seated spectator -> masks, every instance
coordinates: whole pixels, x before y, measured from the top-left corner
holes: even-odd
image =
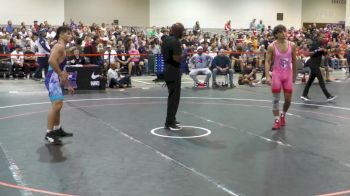
[[[29,79],[31,75],[31,72],[35,72],[36,68],[40,65],[37,62],[37,57],[33,54],[36,54],[31,50],[31,46],[29,45],[27,45],[24,54],[24,68],[25,74],[27,77]]]
[[[242,45],[240,43],[237,47],[236,51],[233,51],[230,55],[231,60],[233,67],[234,70],[237,74],[237,72],[241,72],[243,63],[244,56],[243,51]]]
[[[191,69],[189,74],[190,76],[194,81],[197,87],[199,84],[199,80],[197,78],[198,73],[199,74],[205,74],[206,76],[204,85],[209,83],[209,80],[212,74],[212,73],[209,68],[209,66],[211,62],[211,57],[208,55],[203,53],[203,49],[200,45],[197,49],[197,54],[193,55],[189,62]]]
[[[108,44],[105,52],[104,53],[104,66],[107,71],[111,66],[113,64],[115,64],[119,70],[119,67],[120,69],[119,64],[117,61],[117,55],[116,57],[117,52],[113,49],[112,50],[112,46],[109,44]]]
[[[329,59],[328,61],[329,55],[327,54],[326,56],[322,56],[322,62],[321,60],[320,70],[322,75],[325,79],[326,82],[331,82],[330,76],[330,72],[333,72],[333,70],[329,65]]]
[[[141,54],[140,61],[143,61],[144,62],[145,72],[147,74],[149,74],[149,67],[148,56],[149,50],[148,52],[148,47],[146,47],[146,43],[145,41],[141,41],[140,47],[138,49],[139,53]]]
[[[142,73],[144,69],[144,62],[140,60],[140,52],[135,48],[135,44],[130,44],[130,50],[128,52],[130,55],[131,60],[129,61],[132,63],[132,67],[134,67],[136,72],[136,75],[142,75]]]
[[[118,55],[116,60],[119,62],[120,66],[120,72],[127,72],[130,76],[132,72],[132,66],[131,59],[128,53],[125,48],[125,45],[121,45],[119,50],[117,52]]]
[[[14,51],[15,47],[16,47],[16,43],[14,38],[10,38],[9,43],[8,41],[7,47],[9,51],[10,52]]]
[[[12,77],[16,78],[18,75],[21,68],[23,71],[24,59],[22,49],[20,46],[15,46],[15,50],[11,53],[11,61],[13,70]]]
[[[160,46],[156,43],[157,41],[157,39],[154,40],[150,42],[150,46],[149,51],[153,54],[159,54],[161,53]]]
[[[69,65],[81,65],[85,64],[85,58],[81,56],[80,57],[80,53],[79,49],[76,48],[75,50],[74,48],[73,55],[69,60],[67,63]]]
[[[256,68],[252,65],[251,61],[249,64],[243,65],[241,75],[240,75],[238,80],[238,84],[241,85],[249,84],[251,86],[255,86],[258,82],[258,80],[256,78]]]
[[[4,72],[6,74],[12,75],[12,65],[10,61],[10,57],[6,56],[0,56],[0,65],[1,69],[5,68],[5,70],[9,70],[6,73]],[[0,54],[8,54],[9,52],[7,47],[4,43],[3,45],[3,41],[4,40],[0,39]]]
[[[116,64],[111,64],[111,66],[108,71],[107,74],[107,80],[109,88],[124,87],[126,86],[131,87],[131,84],[130,75],[123,76],[118,73],[116,68],[117,68]]]
[[[234,86],[233,81],[233,70],[231,66],[231,62],[229,58],[225,53],[225,51],[226,50],[222,49],[218,52],[220,53],[215,57],[214,58],[212,62],[213,74],[213,87],[218,87],[217,83],[216,82],[216,78],[217,74],[221,74],[224,75],[229,74],[229,83],[231,88],[235,87]]]

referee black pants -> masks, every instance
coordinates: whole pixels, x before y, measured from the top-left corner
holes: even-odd
[[[317,65],[310,65],[310,69],[311,71],[310,75],[303,92],[303,96],[307,96],[310,88],[315,78],[317,77],[320,86],[323,92],[327,99],[328,98],[331,96],[331,95],[326,88],[325,84],[324,79],[320,70],[320,67]]]
[[[165,68],[164,77],[168,90],[167,111],[167,113],[165,125],[171,125],[175,124],[176,119],[176,115],[178,108],[180,100],[181,88],[181,72],[179,67],[175,67],[169,64],[165,64]]]

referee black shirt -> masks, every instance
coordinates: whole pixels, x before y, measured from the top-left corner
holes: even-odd
[[[175,61],[173,58],[173,55],[180,55],[182,54],[182,50],[180,40],[174,36],[168,36],[164,38],[161,51],[162,52],[165,64],[169,64],[173,66],[178,68],[180,67],[180,63]]]

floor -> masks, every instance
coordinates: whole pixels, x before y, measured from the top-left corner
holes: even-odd
[[[47,144],[44,139],[47,114],[50,104],[43,84],[30,80],[0,80],[0,195],[9,196],[26,195],[137,196],[214,196],[236,195],[255,196],[338,195],[346,195],[350,187],[350,121],[349,82],[343,73],[339,72],[334,75],[338,80],[326,84],[329,91],[339,97],[333,102],[328,104],[317,83],[313,85],[310,91],[311,103],[302,103],[299,98],[304,86],[298,82],[295,87],[292,105],[287,116],[287,126],[279,131],[272,131],[271,94],[268,86],[260,85],[255,87],[239,86],[233,89],[193,89],[193,83],[186,75],[183,79],[182,96],[177,118],[183,126],[183,130],[179,132],[171,132],[163,129],[166,107],[167,89],[151,81],[155,77],[137,77],[133,79],[134,88],[122,89],[109,89],[105,91],[88,91],[78,92],[72,96],[67,95],[62,114],[62,124],[65,130],[74,133],[74,137],[63,139],[64,145],[60,147]]]

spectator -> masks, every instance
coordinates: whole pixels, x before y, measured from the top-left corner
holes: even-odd
[[[22,27],[20,32],[18,33],[21,39],[25,38],[29,35],[28,34],[25,27],[24,28]]]
[[[153,39],[155,40],[151,41],[149,51],[153,54],[160,54],[161,52],[159,44],[157,44],[158,40],[159,39]]]
[[[38,59],[39,67],[37,67],[37,69],[34,75],[34,80],[40,80],[40,78],[44,78],[47,72],[49,64],[48,62],[48,58],[50,54],[51,49],[46,39],[46,33],[47,35],[46,29],[42,29],[38,32],[39,38],[35,44],[38,49],[37,53],[43,56],[39,56]],[[44,71],[45,75],[42,75],[42,71],[44,68]]]
[[[48,30],[46,38],[49,40],[53,40],[56,35],[56,33],[53,29],[52,27],[50,28],[48,28]]]
[[[131,60],[129,61],[132,63],[132,67],[136,68],[135,69],[136,75],[142,75],[142,73],[144,69],[144,62],[140,60],[140,55],[138,54],[140,54],[138,50],[136,49],[134,44],[131,44],[130,46],[130,50],[128,52],[130,55]]]
[[[190,67],[193,69],[191,69],[189,74],[190,76],[194,81],[196,86],[203,85],[201,84],[200,84],[198,78],[197,80],[197,76],[198,74],[202,74],[206,75],[204,86],[208,85],[210,77],[211,77],[212,73],[209,68],[209,66],[211,62],[211,57],[208,55],[203,53],[203,49],[200,45],[197,49],[197,54],[193,55],[193,56],[190,60]]]
[[[132,73],[132,66],[131,59],[128,53],[125,48],[125,45],[121,45],[120,50],[117,51],[118,56],[117,60],[120,64],[120,68],[121,72],[125,72],[129,74],[127,75],[131,75]]]
[[[14,27],[12,26],[12,22],[13,21],[9,20],[7,26],[6,27],[6,31],[10,34],[12,34],[14,31]]]
[[[249,84],[251,86],[255,86],[258,82],[258,80],[256,78],[256,72],[257,72],[255,67],[249,61],[249,63],[244,65],[242,69],[241,75],[240,75],[238,80],[238,84],[241,85]]]
[[[31,50],[31,46],[29,45],[27,45],[24,54],[24,70],[25,74],[28,79],[30,78],[32,70],[34,72],[39,65],[37,62],[37,57],[36,57],[34,52]]]
[[[233,81],[233,70],[231,66],[231,62],[229,58],[225,53],[225,50],[223,49],[222,48],[219,52],[218,56],[214,57],[213,62],[212,60],[213,76],[213,87],[218,87],[217,83],[216,82],[216,77],[218,73],[224,75],[230,74],[229,75],[229,83],[231,88],[235,87],[234,86]]]
[[[73,51],[73,55],[69,60],[67,63],[67,64],[72,65],[82,65],[86,64],[85,62],[85,58],[81,56],[80,55],[80,50],[76,48]]]
[[[38,20],[37,22],[36,19],[33,23],[33,32],[37,33],[39,30]]]
[[[193,35],[197,35],[196,36],[201,34],[201,30],[200,26],[199,21],[196,21],[195,25],[193,27]]]
[[[116,57],[117,52],[113,49],[112,50],[112,46],[109,44],[107,45],[107,49],[104,53],[104,73],[105,75],[107,71],[108,71],[112,64],[116,66],[118,70],[120,68],[120,64],[118,63],[116,59],[117,59],[117,55]]]
[[[250,23],[249,30],[251,31],[255,31],[256,29],[256,19],[253,19]]]
[[[107,74],[107,80],[109,88],[124,87],[126,84],[129,87],[131,87],[131,84],[130,75],[123,76],[118,73],[116,67],[117,69],[116,64],[111,64],[111,66],[108,71]]]
[[[230,35],[231,31],[231,20],[228,20],[225,24],[224,29],[225,31],[227,36]]]
[[[22,69],[23,72],[24,59],[22,49],[20,46],[15,46],[15,50],[11,53],[11,62],[13,71],[12,76],[14,78],[18,77],[20,69]]]
[[[6,73],[12,75],[12,65],[10,61],[10,57],[6,56],[0,56],[0,65],[3,69],[4,68],[8,69],[8,73]],[[4,40],[0,39],[0,55],[3,54],[8,54],[9,52],[9,51],[6,45],[2,43],[4,42],[2,41]]]
[[[262,32],[264,31],[265,27],[265,26],[262,21],[263,20],[260,20],[258,25],[257,26],[257,31]]]

